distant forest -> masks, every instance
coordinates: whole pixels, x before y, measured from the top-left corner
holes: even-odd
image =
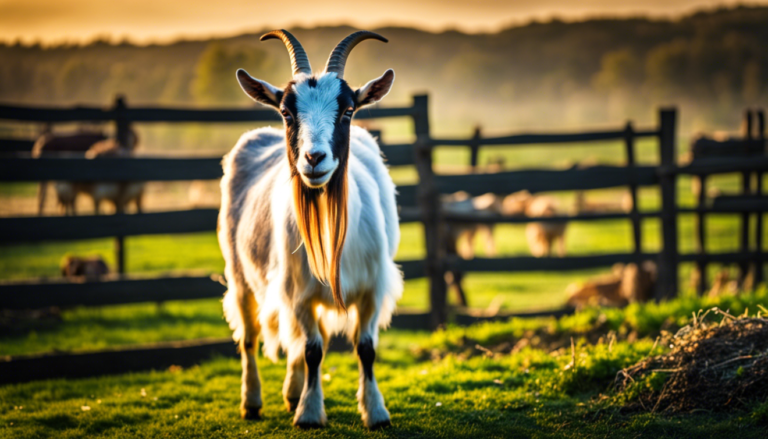
[[[621,123],[630,117],[648,125],[655,122],[655,109],[662,105],[676,105],[682,109],[684,127],[690,130],[734,127],[744,106],[768,104],[768,7],[740,7],[703,11],[674,20],[639,18],[535,22],[490,34],[467,34],[455,31],[432,33],[410,28],[393,27],[374,29],[391,40],[389,45],[370,40],[355,48],[348,65],[347,78],[354,87],[394,67],[397,77],[388,105],[407,103],[414,92],[429,92],[433,103],[433,118],[437,128],[447,132],[467,132],[472,125],[481,124],[493,131],[578,127]],[[261,31],[235,37],[144,46],[98,41],[89,44],[48,47],[18,44],[0,44],[0,101],[30,104],[110,104],[117,93],[126,95],[129,103],[195,106],[250,105],[235,81],[234,71],[241,66],[257,77],[279,86],[289,80],[289,61],[284,47],[276,41],[258,42]],[[291,29],[308,51],[315,70],[321,70],[332,47],[354,29],[347,27],[322,27],[310,29]]]

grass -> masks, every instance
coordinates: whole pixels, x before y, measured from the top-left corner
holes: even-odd
[[[376,434],[364,430],[356,410],[357,362],[351,354],[328,353],[323,368],[329,426],[325,430],[305,433],[291,427],[291,415],[283,410],[280,393],[285,364],[260,360],[265,402],[264,421],[244,422],[237,417],[240,365],[236,359],[217,358],[190,369],[157,371],[81,380],[55,380],[0,386],[0,437],[247,437],[251,436],[392,437],[686,437],[765,437],[768,430],[768,402],[725,413],[700,413],[671,417],[655,414],[630,414],[620,411],[620,397],[611,393],[610,384],[617,371],[648,355],[657,333],[685,324],[695,310],[716,305],[736,313],[768,302],[766,289],[747,296],[701,299],[686,294],[674,301],[609,310],[590,309],[562,319],[518,319],[463,328],[451,327],[435,334],[389,330],[382,335],[376,373],[396,427]],[[62,310],[61,319],[27,321],[0,334],[0,355],[92,350],[115,346],[229,335],[218,299]],[[582,270],[573,272],[468,274],[464,281],[471,307],[483,308],[494,302],[509,311],[562,306],[566,286],[607,270]],[[221,272],[224,265],[213,232],[182,235],[131,237],[127,239],[128,273],[159,273],[178,270]],[[113,266],[113,242],[108,239],[86,241],[0,246],[0,280],[58,276],[58,263],[64,254],[99,254]],[[563,149],[555,146],[557,161],[544,163],[543,147],[482,150],[481,163],[500,153],[511,167],[566,167],[585,158],[598,163],[619,164],[624,160],[620,143],[609,142],[597,149],[585,144]],[[569,255],[631,251],[631,228],[627,221],[570,223],[566,243]],[[486,357],[473,350],[475,345],[492,346],[532,334],[574,339],[578,350],[576,367],[568,368],[570,351],[529,346],[513,354]],[[712,215],[707,224],[709,252],[733,251],[737,248],[739,221],[734,215]],[[528,255],[523,225],[500,225],[494,231],[500,256]],[[423,232],[418,224],[403,225],[398,260],[418,259],[424,256]],[[428,309],[427,282],[422,279],[408,281],[400,307]],[[694,218],[688,214],[679,219],[680,251],[693,252]],[[36,194],[34,184],[0,185],[0,202]],[[645,220],[643,248],[648,252],[660,249],[659,221]],[[465,150],[440,148],[436,160],[443,165],[465,164],[469,157]],[[711,183],[725,192],[737,192],[738,175],[714,176]],[[642,189],[640,210],[658,209],[660,200],[656,189]],[[655,146],[647,141],[638,143],[640,163],[655,163]],[[688,179],[679,179],[679,205],[694,206]],[[416,183],[414,168],[393,169],[393,177],[401,184]],[[593,335],[613,331],[621,339],[610,348],[591,339]],[[591,192],[596,199],[615,199],[621,194],[616,189]],[[573,194],[555,193],[563,208],[572,206]],[[683,265],[679,276],[685,291],[690,265]],[[477,241],[477,254],[483,256],[483,244]],[[720,267],[711,266],[710,277]]]
[[[622,395],[614,395],[609,387],[618,370],[644,358],[654,347],[652,334],[669,318],[685,325],[691,310],[701,306],[717,305],[735,311],[768,303],[768,292],[764,289],[754,294],[716,299],[685,298],[660,304],[638,305],[621,310],[590,310],[562,319],[515,320],[447,330],[430,335],[426,333],[394,331],[384,333],[377,358],[376,373],[395,427],[379,432],[366,432],[356,411],[357,362],[352,354],[328,353],[323,365],[323,379],[329,423],[325,430],[305,432],[292,428],[291,415],[284,410],[280,394],[285,364],[259,359],[265,405],[261,421],[243,421],[238,418],[240,364],[236,359],[216,358],[195,367],[80,380],[55,380],[0,386],[0,437],[27,438],[64,437],[368,437],[534,437],[538,438],[629,437],[663,437],[762,438],[767,430],[766,403],[754,402],[739,410],[673,416],[621,412]],[[513,354],[488,356],[453,354],[452,341],[466,336],[489,344],[515,336],[516,331],[539,327],[577,337],[576,365],[572,368],[570,351],[525,348]],[[610,328],[626,325],[642,333],[638,341],[588,344],[580,337],[584,330],[607,320]],[[438,349],[448,354],[434,360],[413,354],[419,349]],[[136,315],[135,323],[145,322],[145,316]],[[147,332],[156,332],[150,321]]]

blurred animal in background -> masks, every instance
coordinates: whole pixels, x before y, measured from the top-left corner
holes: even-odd
[[[526,227],[526,236],[529,248],[534,257],[549,257],[552,253],[552,246],[557,240],[558,254],[561,258],[566,255],[565,244],[565,233],[567,226],[567,222],[560,221],[554,222],[549,221],[528,223]],[[506,215],[514,216],[543,217],[552,217],[561,215],[555,199],[548,196],[538,195],[534,196],[527,191],[521,191],[509,195],[502,201],[502,212]]]
[[[576,191],[575,196],[575,211],[577,214],[586,213],[632,212],[633,204],[631,195],[627,190],[622,194],[620,199],[608,201],[591,201],[587,199],[583,191]]]
[[[71,279],[85,279],[89,281],[94,281],[98,280],[103,276],[109,274],[110,271],[108,266],[100,256],[81,257],[70,255],[66,255],[61,262],[61,275],[66,278]]]
[[[579,309],[588,306],[612,306],[616,307],[625,306],[630,303],[639,302],[646,302],[652,298],[656,283],[657,275],[656,265],[651,261],[647,261],[639,265],[632,263],[624,265],[619,263],[614,265],[610,274],[597,277],[582,283],[572,283],[566,288],[567,302],[568,306]]]
[[[60,134],[46,133],[39,137],[33,146],[32,153],[32,158],[49,157],[59,155],[63,153],[76,153],[83,154],[87,151],[96,143],[106,140],[107,136],[102,131],[81,131],[71,134]],[[38,190],[38,216],[43,214],[47,191],[48,181],[41,181]],[[59,198],[59,202],[66,210],[73,206],[74,198],[73,194],[62,194],[64,198]],[[74,214],[74,212],[65,211],[66,214]]]
[[[731,267],[725,266],[716,273],[710,289],[707,293],[707,296],[712,297],[716,297],[727,294],[736,294],[739,290],[739,284],[738,280],[733,278],[731,272]],[[701,274],[698,268],[695,265],[691,272],[691,276],[690,285],[692,289],[696,290],[701,279]],[[747,290],[749,290],[752,285],[747,285]],[[749,279],[744,283],[749,283],[750,279]]]
[[[485,236],[485,248],[487,256],[496,256],[496,250],[492,224],[464,223],[448,223],[446,240],[449,254],[457,254],[466,259],[474,259],[474,237],[480,231]],[[472,198],[468,193],[462,191],[449,195],[443,196],[442,200],[445,211],[453,213],[464,214],[474,213],[484,216],[498,216],[501,212],[501,198],[495,194],[489,193]]]
[[[76,215],[76,200],[78,195],[83,194],[91,197],[94,205],[94,213],[97,215],[101,213],[101,203],[106,200],[113,204],[117,213],[123,213],[131,202],[135,203],[137,212],[142,213],[142,200],[145,182],[87,182],[59,181],[54,184],[58,200],[66,215]],[[138,135],[131,129],[127,148],[120,144],[116,139],[110,138],[94,143],[85,153],[86,159],[119,158],[127,158],[132,156],[138,142]]]
[[[188,199],[190,207],[194,208],[213,207],[220,207],[221,199],[219,186],[217,181],[195,180],[190,183],[188,190]]]

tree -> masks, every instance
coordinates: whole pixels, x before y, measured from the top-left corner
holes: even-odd
[[[235,73],[238,68],[244,68],[251,72],[263,72],[270,69],[272,63],[267,53],[261,50],[247,46],[228,47],[218,42],[208,44],[198,60],[194,78],[191,89],[192,94],[196,101],[203,104],[234,104],[248,102],[248,98],[243,93],[236,82]]]

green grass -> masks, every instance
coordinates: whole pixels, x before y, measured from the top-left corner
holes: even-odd
[[[638,305],[622,310],[589,310],[563,319],[513,320],[509,322],[484,324],[466,328],[453,328],[433,334],[396,331],[384,333],[377,357],[376,373],[395,427],[379,432],[366,432],[356,411],[357,362],[351,353],[328,353],[323,365],[325,399],[329,422],[325,430],[305,432],[292,428],[292,415],[284,410],[280,394],[285,364],[259,359],[265,405],[262,421],[243,421],[238,418],[240,364],[236,359],[218,358],[185,370],[158,371],[79,380],[55,380],[0,386],[0,437],[27,438],[56,437],[343,437],[440,437],[453,438],[496,437],[581,438],[667,437],[762,438],[768,428],[766,403],[752,402],[742,409],[710,413],[697,413],[675,416],[621,412],[622,395],[613,394],[609,386],[618,371],[645,357],[653,347],[653,337],[642,336],[659,330],[665,320],[671,319],[685,325],[690,311],[700,306],[718,305],[735,311],[768,302],[768,293],[764,289],[754,294],[716,299],[685,298],[661,304]],[[571,360],[570,350],[550,351],[526,348],[514,354],[493,356],[453,354],[453,343],[465,336],[487,344],[515,338],[518,331],[539,328],[576,336],[576,367],[567,367]],[[584,330],[608,320],[607,329],[627,325],[643,333],[638,341],[588,344],[580,337]],[[419,349],[437,349],[446,354],[434,361],[412,353]],[[137,312],[134,322],[140,326],[148,317]],[[121,315],[111,315],[111,319],[121,321]],[[147,332],[155,332],[150,320]],[[172,306],[169,312],[182,313]],[[202,310],[192,308],[197,316]]]

